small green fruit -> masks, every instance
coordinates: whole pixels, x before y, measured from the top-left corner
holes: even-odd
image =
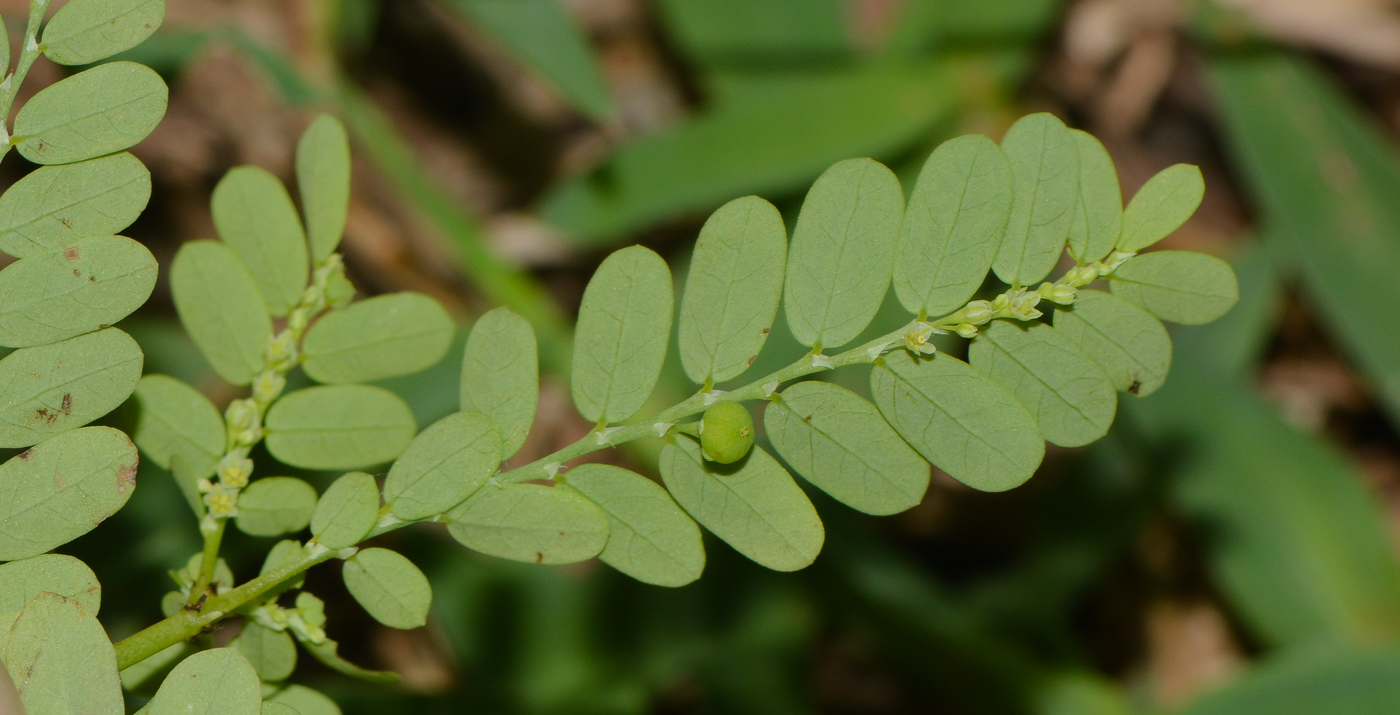
[[[726,401],[716,403],[707,409],[702,418],[700,436],[703,453],[706,458],[717,463],[726,464],[735,462],[747,455],[754,443],[754,430],[751,417],[747,409],[735,402]]]

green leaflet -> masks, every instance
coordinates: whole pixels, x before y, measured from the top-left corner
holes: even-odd
[[[120,675],[122,687],[128,691],[144,694],[153,694],[155,687],[176,664],[197,650],[188,642],[182,642],[171,646],[144,660],[121,670]],[[180,598],[180,606],[184,605],[183,598]],[[177,592],[173,592],[177,596],[182,595]]]
[[[360,551],[345,562],[342,572],[345,585],[357,602],[376,620],[385,625],[400,629],[410,629],[425,626],[432,598],[432,591],[427,579],[417,567],[405,557],[391,550],[380,548],[368,548]]]
[[[125,61],[103,64],[62,80],[40,91],[21,108],[16,117],[13,140],[24,157],[38,164],[69,164],[125,150],[147,137],[163,117],[167,106],[168,90],[162,79],[152,70],[142,65]]]
[[[501,438],[491,419],[477,412],[451,414],[423,431],[408,447],[391,468],[385,481],[384,496],[391,513],[403,520],[418,520],[442,513],[461,503],[477,491],[498,469],[502,459]]]
[[[881,416],[876,407],[847,389],[827,383],[811,381],[793,385],[767,405],[764,418],[765,429],[777,453],[800,475],[846,505],[865,513],[883,515],[899,513],[920,503],[930,481],[929,464],[906,444]]]
[[[782,295],[788,239],[781,215],[768,201],[750,195],[728,202],[708,218],[696,242],[680,307],[678,324],[680,357],[687,375],[696,383],[712,385],[741,375],[761,351],[773,324]]]
[[[505,307],[499,307],[486,313],[473,325],[466,344],[462,364],[460,388],[460,409],[464,412],[479,412],[494,421],[502,437],[500,459],[509,458],[522,447],[533,423],[538,402],[539,388],[538,350],[534,331],[526,320]]]
[[[299,541],[288,539],[277,542],[269,551],[259,571],[260,576],[297,562],[305,555],[305,549]],[[273,598],[286,591],[300,588],[304,585],[305,571],[269,591],[265,594],[267,598]],[[326,502],[324,495],[322,499],[318,504]],[[316,515],[313,511],[313,523]]]
[[[890,170],[871,159],[850,159],[831,166],[812,186],[805,199],[793,234],[784,294],[786,318],[795,338],[804,345],[837,348],[855,338],[873,319],[889,287],[893,268],[894,250],[903,211],[903,193],[898,180]]]
[[[1400,653],[1393,648],[1335,647],[1301,648],[1270,657],[1244,674],[1238,679],[1196,701],[1181,711],[1181,715],[1314,715],[1320,713],[1340,715],[1382,715],[1393,710],[1395,703],[1400,702]]]
[[[116,234],[131,225],[145,208],[151,195],[151,176],[145,166],[131,154],[124,152],[74,164],[39,168],[12,185],[0,198],[0,250],[20,258],[35,252],[44,252],[70,245],[79,239]]]
[[[1124,211],[1118,174],[1112,159],[1100,141],[1085,131],[1071,130],[1079,162],[1079,192],[1068,239],[1068,248],[1071,256],[1083,265],[1101,260],[1111,252],[1120,239],[1124,223]]]
[[[340,657],[338,653],[338,642],[327,638],[323,643],[317,644],[302,641],[303,648],[324,665],[341,674],[371,683],[392,685],[399,682],[401,678],[397,673],[386,671],[375,671],[364,669]],[[329,699],[317,692],[294,685],[281,691],[271,700],[292,705],[302,712],[339,712],[338,708],[333,711],[320,708]],[[308,705],[319,707],[313,710],[303,710]],[[289,693],[296,693],[285,698],[279,696]]]
[[[614,252],[599,267],[585,290],[577,324],[572,361],[572,395],[579,412],[589,421],[613,423],[623,421],[641,408],[651,393],[665,359],[674,303],[671,274],[664,260],[645,247],[634,246]]]
[[[1070,233],[1080,190],[1078,150],[1074,137],[1061,121],[1050,114],[1038,113],[1021,118],[1008,131],[1001,143],[1001,148],[1010,162],[1014,181],[1014,199],[1006,232],[993,264],[994,271],[1003,282],[1015,286],[1030,286],[1042,280],[1051,271],[1058,260]]]
[[[323,694],[304,686],[293,684],[278,690],[265,700],[264,707],[264,713],[268,704],[280,704],[291,708],[299,715],[341,715],[342,712],[335,702]],[[383,682],[396,683],[398,679],[396,675],[392,680]]]
[[[157,272],[156,260],[144,246],[126,237],[110,236],[81,239],[65,247],[43,253],[33,253],[0,271],[0,345],[8,347],[27,347],[52,343],[114,324],[124,318],[145,302],[154,288]]]
[[[136,341],[117,328],[109,328],[50,345],[20,349],[0,361],[0,385],[5,385],[5,402],[0,408],[0,447],[27,447],[56,434],[84,425],[112,411],[132,394],[140,377],[144,357]]]
[[[315,489],[304,481],[290,477],[270,477],[253,481],[239,496],[236,523],[240,531],[255,536],[271,537],[297,532],[307,527],[317,504],[317,495]]]
[[[1139,252],[1166,237],[1186,222],[1195,212],[1204,197],[1205,185],[1200,169],[1194,165],[1176,164],[1156,174],[1135,194],[1125,210],[1122,220],[1122,234],[1117,243],[1117,249],[1126,252]]]
[[[215,648],[194,654],[176,666],[162,684],[147,708],[147,715],[258,715],[261,711],[261,685],[256,672],[246,659],[232,648]]]
[[[362,385],[338,385],[302,389],[284,396],[269,409],[265,420],[266,444],[273,456],[286,464],[307,469],[352,469],[385,463],[397,457],[409,444],[417,430],[411,410],[397,395],[382,388]]]
[[[93,63],[134,47],[150,37],[165,19],[165,0],[71,0],[58,11],[44,28],[41,39],[45,56],[60,65],[81,65]]]
[[[681,510],[662,487],[645,477],[615,466],[599,464],[585,464],[565,473],[564,483],[600,507],[607,516],[609,535],[600,559],[620,571],[640,581],[660,586],[677,587],[693,582],[701,576],[706,561],[700,530],[693,520]]]
[[[0,75],[7,73],[9,69],[10,61],[10,42],[7,29],[3,20],[4,19],[0,19]]]
[[[1238,282],[1229,264],[1213,256],[1187,251],[1160,251],[1133,257],[1112,273],[1110,285],[1114,295],[1146,310],[1163,320],[1188,325],[1197,325],[1214,321],[1226,313],[1238,299]]]
[[[80,605],[86,614],[95,617],[99,611],[101,599],[101,587],[96,577],[87,565],[72,556],[53,554],[45,554],[0,565],[0,613],[22,611],[38,593],[48,592],[71,599]]]
[[[536,484],[507,484],[500,486],[486,486],[447,515],[449,533],[460,543],[483,554],[536,564],[561,564],[582,561],[598,556],[609,538],[608,522],[603,512],[591,502],[566,489]]]
[[[895,290],[904,308],[917,315],[940,316],[964,305],[983,283],[1002,242],[1012,203],[1012,179],[1009,163],[999,147],[984,135],[968,135],[944,142],[927,159],[915,185],[899,233],[899,246],[893,272]]]
[[[310,259],[313,264],[319,264],[335,251],[344,233],[351,191],[351,159],[346,130],[339,120],[324,113],[316,118],[301,137],[296,152],[296,176],[306,222],[306,231],[310,246]]]
[[[229,171],[215,188],[211,201],[213,219],[220,238],[238,255],[256,281],[272,316],[284,316],[298,303],[307,284],[309,268],[306,237],[292,200],[279,179],[261,167],[241,166]]]
[[[1152,393],[1164,383],[1171,363],[1172,343],[1163,324],[1145,311],[1104,292],[1095,290],[1080,290],[1074,305],[1057,307],[1053,320],[1055,330],[1085,353],[1102,367],[1117,390],[1144,397]]]
[[[1031,477],[1043,457],[1044,445],[1033,417],[1011,394],[958,359],[938,352],[932,359],[916,360],[903,350],[886,355],[871,373],[871,393],[883,416],[909,444],[938,468],[971,487],[985,491],[1004,491],[1020,485]]]
[[[440,361],[451,345],[456,327],[444,309],[433,299],[420,293],[406,292],[379,296],[352,304],[347,308],[330,313],[310,327],[303,343],[304,365],[307,375],[321,383],[336,384],[374,381],[418,372]]]
[[[848,25],[848,8],[839,0],[766,0],[762,2],[747,0],[663,0],[655,4],[670,36],[682,47],[688,60],[714,66],[771,69],[776,63],[781,67],[791,62],[838,61],[850,59],[854,49]]]
[[[1017,324],[998,319],[984,328],[969,348],[969,362],[974,369],[999,383],[1015,396],[1037,420],[1042,434],[1047,441],[1063,447],[1084,446],[1105,435],[1116,414],[1117,394],[1103,369],[1051,326],[1037,322]]]
[[[366,536],[378,521],[380,497],[378,487],[373,477],[363,472],[352,472],[339,477],[324,493],[317,504],[310,523],[311,533],[323,545],[331,549],[340,549],[356,545]]]
[[[247,385],[263,366],[263,351],[272,334],[272,322],[256,283],[242,262],[222,243],[208,239],[185,243],[177,253],[170,270],[171,291],[181,322],[192,339],[220,377],[236,385]]]
[[[278,631],[265,627],[250,619],[245,619],[241,633],[228,644],[229,648],[238,651],[249,663],[262,681],[279,682],[290,676],[295,668],[297,657],[295,645],[290,635],[283,631]]]
[[[300,712],[295,708],[287,704],[264,701],[260,711],[261,715],[300,715]]]
[[[87,613],[77,601],[52,593],[41,593],[25,607],[9,630],[3,661],[25,708],[31,715],[45,715],[52,713],[95,715],[123,715],[124,708],[114,649],[94,615]]]
[[[226,436],[223,418],[215,406],[201,393],[179,380],[165,375],[146,375],[139,381],[133,394],[138,410],[132,438],[144,454],[157,465],[175,472],[173,458],[177,455],[185,461],[184,475],[189,481],[179,483],[187,498],[200,501],[195,481],[213,474],[225,448]]]
[[[807,497],[782,467],[761,448],[755,447],[747,458],[731,465],[716,465],[703,460],[699,445],[683,436],[664,446],[660,461],[660,471],[665,485],[680,506],[706,528],[744,555],[762,566],[779,571],[794,571],[810,565],[821,551],[825,535],[823,525]]]

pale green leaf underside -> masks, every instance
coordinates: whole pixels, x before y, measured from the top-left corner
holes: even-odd
[[[378,521],[379,507],[379,490],[374,478],[364,472],[352,472],[342,476],[332,483],[318,501],[310,523],[311,534],[323,545],[331,549],[340,549],[356,545],[365,537]]]
[[[216,407],[202,394],[183,382],[169,376],[152,374],[142,377],[133,393],[138,411],[132,437],[145,456],[163,468],[172,469],[171,458],[178,453],[185,461],[187,473],[194,480],[212,475],[223,453],[226,439],[223,419]]]
[[[1195,212],[1204,197],[1205,185],[1200,169],[1194,165],[1176,164],[1154,175],[1134,196],[1128,205],[1123,217],[1123,230],[1117,245],[1118,250],[1126,252],[1139,252],[1166,237],[1186,222]]]
[[[168,99],[168,90],[163,80],[150,68],[131,62],[111,62],[66,78],[42,90],[25,104],[16,116],[14,138],[19,151],[26,159],[39,164],[69,164],[128,149],[146,138],[164,116]]]
[[[265,424],[267,447],[274,457],[289,465],[309,469],[351,469],[386,463],[401,454],[413,438],[417,428],[412,412],[402,399],[385,389],[362,385],[338,385],[308,388],[290,393],[278,400],[267,413]]]
[[[44,345],[109,326],[123,319],[146,301],[155,286],[157,271],[156,260],[144,246],[126,237],[111,236],[81,239],[65,247],[42,253],[36,252],[0,270],[0,345],[17,348]]]
[[[849,390],[832,384],[812,381],[799,383],[781,393],[781,399],[769,403],[765,410],[764,423],[767,434],[778,454],[800,475],[839,501],[859,511],[880,515],[896,514],[917,505],[922,499],[930,479],[929,464],[906,444],[881,416],[876,407]]]
[[[285,687],[274,693],[265,700],[265,704],[280,704],[293,708],[298,715],[341,715],[341,711],[334,701],[319,692],[301,685],[294,684]],[[383,682],[397,682],[397,675],[387,674],[393,676],[392,680],[388,680]]]
[[[215,648],[194,654],[177,665],[167,677],[148,706],[148,715],[258,715],[261,711],[261,685],[257,673],[246,659],[232,648]]]
[[[123,669],[120,673],[122,687],[126,690],[134,692],[148,692],[155,683],[155,679],[164,675],[177,663],[197,651],[189,642],[180,642],[163,650],[140,662]],[[179,597],[179,592],[170,592]],[[180,605],[184,605],[182,597]]]
[[[1122,229],[1124,214],[1121,187],[1113,160],[1100,141],[1082,130],[1071,130],[1079,161],[1080,177],[1080,190],[1068,239],[1068,248],[1071,256],[1081,263],[1092,263],[1103,259],[1114,249]]]
[[[131,395],[139,381],[144,359],[140,347],[130,336],[116,328],[109,328],[50,345],[16,350],[0,362],[0,393],[6,397],[0,405],[0,447],[24,447],[88,423],[115,409]]]
[[[753,196],[732,200],[710,215],[697,239],[680,307],[678,330],[680,356],[687,375],[696,383],[718,383],[740,376],[755,359],[765,343],[774,320],[782,294],[788,238],[781,215],[769,202]]]
[[[433,299],[420,293],[405,292],[374,297],[326,315],[308,330],[303,344],[304,368],[309,376],[321,383],[336,384],[374,381],[418,372],[440,361],[450,347],[455,331],[455,324],[443,308]]]
[[[794,336],[802,345],[836,348],[854,339],[872,321],[889,287],[903,206],[903,192],[897,178],[888,168],[870,159],[851,159],[837,163],[823,173],[809,190],[796,225],[788,257],[788,269],[784,292],[784,313]]]
[[[39,168],[12,185],[0,198],[0,249],[16,258],[60,248],[86,237],[113,235],[130,226],[145,208],[151,195],[151,176],[145,166],[130,153],[122,153],[73,164]]]
[[[499,307],[486,313],[473,325],[466,344],[462,365],[460,389],[460,409],[464,412],[479,412],[494,421],[501,435],[501,460],[510,457],[523,446],[533,424],[539,397],[538,349],[534,331],[528,322],[505,307]]]
[[[306,230],[310,246],[310,257],[313,264],[319,263],[333,253],[340,241],[345,229],[351,189],[351,160],[347,133],[340,121],[329,115],[320,115],[307,129],[299,141],[296,156],[296,172],[298,187],[306,220]]]
[[[442,513],[461,503],[478,490],[499,468],[502,457],[500,435],[490,418],[475,412],[451,414],[425,430],[415,438],[391,468],[385,482],[384,496],[391,512],[400,519],[416,520]]]
[[[177,312],[187,332],[220,377],[236,385],[248,385],[262,366],[264,349],[271,336],[272,322],[257,284],[241,261],[222,243],[208,239],[185,243],[178,252],[170,269],[171,290]]]
[[[342,572],[345,585],[357,602],[377,621],[392,628],[411,629],[425,625],[432,598],[432,592],[428,580],[416,566],[400,554],[384,548],[370,548],[361,550],[345,562]]]
[[[706,562],[701,533],[695,522],[678,507],[664,488],[643,476],[615,466],[598,464],[584,464],[566,473],[563,482],[600,507],[607,516],[610,534],[599,559],[641,582],[676,588],[692,582],[700,577]]]
[[[1165,328],[1160,321],[1145,311],[1110,294],[1095,290],[1081,290],[1073,306],[1057,307],[1054,317],[1054,327],[1060,334],[1073,343],[1102,367],[1116,389],[1144,397],[1155,391],[1166,380],[1172,357],[1172,343]]]
[[[71,556],[55,554],[45,554],[0,565],[0,613],[21,611],[36,596],[42,592],[54,593],[76,601],[87,615],[97,616],[101,601],[101,588],[97,578],[86,564]]]
[[[346,676],[373,683],[391,685],[399,682],[401,678],[397,673],[386,671],[374,671],[362,668],[340,657],[338,653],[338,642],[327,638],[322,644],[313,644],[303,640],[302,645],[313,657],[332,670]],[[294,705],[301,713],[340,712],[338,708],[331,710],[323,708],[327,702],[334,706],[324,695],[300,686],[292,685],[278,693],[272,700]]]
[[[899,233],[899,246],[894,267],[894,286],[902,305],[912,313],[938,317],[964,305],[984,282],[1005,232],[1012,201],[1012,180],[1009,164],[998,146],[983,135],[968,135],[942,143],[926,161],[911,196]]]
[[[1045,323],[1014,324],[1007,321],[993,321],[973,342],[969,350],[969,362],[973,368],[997,382],[1014,395],[1037,420],[1042,436],[1053,444],[1066,447],[1084,446],[1107,434],[1116,413],[1117,397],[1114,387],[1102,369],[1069,340]]]
[[[256,281],[272,316],[283,316],[297,304],[307,284],[309,263],[305,234],[291,198],[279,179],[261,167],[241,166],[229,171],[215,188],[211,201],[213,218],[219,236],[240,258]]]
[[[744,555],[762,566],[779,571],[795,571],[810,565],[820,552],[825,538],[824,527],[807,497],[778,462],[759,447],[754,447],[748,457],[732,465],[716,465],[702,459],[700,447],[692,440],[681,437],[662,448],[660,471],[666,487],[678,504],[702,525]]]
[[[1000,145],[1010,163],[1014,182],[1014,198],[1006,232],[993,265],[996,275],[1005,283],[1024,286],[1034,285],[1050,273],[1058,259],[1069,235],[1080,189],[1078,151],[1073,136],[1060,120],[1049,114],[1039,113],[1023,117],[1010,128]]]
[[[106,427],[87,427],[57,435],[0,465],[0,561],[23,559],[47,552],[88,532],[124,505],[134,489],[138,458],[136,448],[120,431]]]
[[[608,540],[609,530],[607,518],[597,506],[575,493],[566,489],[535,484],[508,484],[501,486],[486,486],[448,514],[448,530],[459,543],[483,554],[536,564],[562,564],[583,561],[599,555]]]
[[[1033,417],[1010,393],[956,358],[940,353],[931,358],[916,361],[903,350],[889,354],[871,373],[871,393],[883,416],[910,445],[938,468],[971,487],[985,491],[1004,491],[1020,485],[1031,477],[1043,457],[1044,445]]]
[[[1112,293],[1123,300],[1143,308],[1162,320],[1188,325],[1196,325],[1211,322],[1225,314],[1238,301],[1238,280],[1229,264],[1212,256],[1188,251],[1158,251],[1134,257],[1117,269],[1110,282]]]
[[[579,412],[589,421],[615,423],[624,420],[641,408],[652,392],[664,361],[669,339],[674,301],[671,275],[665,261],[649,249],[635,245],[613,253],[600,266],[586,288],[579,313],[572,362],[572,395]]]
[[[28,604],[15,620],[10,629],[2,659],[26,710],[32,715],[62,714],[105,715],[123,715],[124,706],[114,650],[99,622],[75,600],[51,593],[42,593]]]
[[[58,11],[45,27],[41,39],[45,56],[60,65],[81,65],[93,63],[134,47],[152,35],[165,18],[165,0],[71,0]]]
[[[307,527],[317,504],[317,495],[315,489],[304,481],[290,477],[269,477],[253,481],[239,496],[236,523],[240,531],[255,536],[272,537],[299,531]]]
[[[297,660],[297,655],[295,645],[290,635],[284,631],[278,631],[265,627],[250,619],[245,619],[241,633],[229,643],[228,647],[237,651],[247,660],[262,681],[276,682],[286,679],[294,671]]]

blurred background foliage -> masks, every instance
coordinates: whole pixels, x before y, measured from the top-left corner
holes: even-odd
[[[1048,110],[1104,139],[1130,194],[1158,169],[1182,161],[1201,165],[1209,187],[1201,212],[1167,243],[1232,259],[1243,283],[1241,304],[1220,324],[1178,331],[1173,376],[1157,395],[1128,403],[1109,437],[1086,450],[1052,450],[1036,479],[1010,494],[979,494],[937,473],[923,505],[892,519],[861,518],[812,492],[829,532],[824,555],[800,574],[769,573],[709,539],[710,569],[699,583],[674,591],[637,584],[595,563],[549,569],[475,557],[430,528],[382,537],[425,567],[436,596],[429,626],[405,633],[377,626],[351,604],[331,566],[312,573],[307,587],[328,599],[329,630],[354,660],[403,673],[399,688],[360,685],[305,664],[296,678],[335,696],[347,713],[533,713],[1360,714],[1400,712],[1400,313],[1392,291],[1400,277],[1400,7],[1389,0],[171,0],[162,32],[134,51],[172,84],[170,112],[158,131],[133,151],[154,171],[153,207],[130,231],[167,265],[181,241],[214,234],[207,197],[227,168],[249,162],[289,177],[296,135],[317,111],[337,112],[352,129],[355,193],[343,251],[362,294],[418,289],[443,301],[462,322],[499,303],[525,315],[540,333],[544,376],[539,422],[516,462],[525,463],[587,432],[566,397],[571,316],[594,266],[612,247],[644,242],[681,267],[705,214],[728,199],[756,192],[793,217],[807,185],[833,161],[869,155],[888,163],[910,189],[921,162],[941,140],[970,131],[998,136],[1019,114]],[[118,638],[156,620],[167,573],[198,549],[196,525],[168,476],[144,464],[135,498],[103,528],[64,548],[90,562],[104,583],[104,624]],[[222,405],[237,393],[213,375],[178,328],[165,287],[125,325],[146,348],[147,368],[195,383]],[[390,382],[426,424],[453,409],[458,353],[428,373]],[[255,574],[268,541],[232,534],[226,551],[240,579]],[[780,321],[761,363],[784,364],[803,352]],[[692,390],[674,364],[653,399],[667,405]],[[611,457],[654,474],[654,446]],[[41,59],[26,94],[63,75]],[[31,167],[15,162],[0,169],[0,184],[14,181]],[[13,29],[28,4],[0,0]]]

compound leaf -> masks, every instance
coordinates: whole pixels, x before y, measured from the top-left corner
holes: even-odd
[[[76,601],[85,613],[95,617],[99,611],[101,599],[101,586],[90,568],[80,560],[71,556],[56,554],[45,554],[22,560],[0,565],[0,613],[17,612],[23,610],[32,599],[42,592],[57,594]]]
[[[804,345],[837,348],[855,338],[873,319],[888,290],[893,270],[894,250],[903,211],[903,193],[897,178],[888,168],[870,159],[851,159],[834,164],[815,181],[806,197],[793,234],[784,294],[786,318],[795,338]]]
[[[818,555],[824,542],[824,527],[807,497],[782,467],[761,448],[754,447],[748,457],[731,465],[717,465],[703,459],[699,445],[687,438],[678,438],[663,448],[660,460],[660,471],[665,485],[680,506],[705,527],[744,555],[762,566],[779,571],[794,571],[810,565]]]
[[[260,680],[252,665],[234,648],[215,648],[194,654],[177,665],[167,677],[147,707],[148,715],[260,715],[262,702]]]
[[[242,532],[255,536],[272,537],[299,531],[307,527],[317,504],[317,495],[315,489],[304,481],[290,477],[270,477],[253,481],[239,496],[236,524]]]
[[[255,279],[272,316],[283,316],[298,303],[307,285],[309,267],[306,237],[292,200],[279,179],[261,167],[241,166],[229,171],[215,188],[211,201],[213,219],[220,238],[238,255]]]
[[[95,715],[122,715],[124,708],[115,652],[100,623],[76,601],[54,593],[39,593],[20,613],[9,630],[3,661],[26,710],[35,715],[50,713],[79,713]]]
[[[257,284],[241,261],[222,243],[210,240],[199,240],[185,243],[176,254],[170,274],[172,296],[181,321],[193,341],[221,378],[235,385],[247,385],[262,367],[264,348],[272,335],[272,322]]]
[[[146,138],[164,116],[168,99],[168,88],[158,74],[143,65],[123,61],[103,64],[62,80],[40,91],[21,108],[16,117],[14,140],[20,153],[34,163],[47,165],[73,163],[125,150]]]
[[[425,625],[432,598],[432,592],[428,580],[412,562],[396,552],[381,548],[370,548],[361,550],[345,562],[342,573],[347,589],[359,604],[376,620],[385,625],[400,629],[411,629]]]
[[[0,249],[15,257],[61,248],[83,238],[115,234],[131,225],[145,208],[151,195],[151,177],[146,167],[130,153],[123,152],[109,156],[60,166],[40,167],[15,183],[0,198]]]
[[[310,259],[313,264],[318,264],[334,252],[344,234],[351,191],[351,159],[346,130],[339,120],[332,116],[323,114],[316,118],[301,137],[296,152],[296,177],[306,223],[306,231],[310,246]]]
[[[370,298],[326,315],[308,330],[303,345],[306,374],[321,383],[334,384],[368,382],[418,372],[440,361],[449,350],[455,331],[455,323],[435,300],[421,293],[404,292]]]
[[[1112,273],[1110,285],[1113,295],[1145,309],[1162,320],[1188,325],[1197,325],[1212,322],[1228,312],[1238,299],[1238,280],[1229,264],[1213,256],[1189,251],[1159,251],[1133,257]]]
[[[1100,261],[1113,250],[1122,232],[1124,217],[1121,187],[1113,160],[1099,140],[1086,132],[1079,130],[1071,130],[1079,162],[1080,174],[1080,188],[1068,239],[1068,249],[1072,257],[1083,264]]]
[[[1054,328],[1062,336],[1074,344],[1102,367],[1116,389],[1144,397],[1152,393],[1164,383],[1171,363],[1172,343],[1163,324],[1147,312],[1110,294],[1095,290],[1080,290],[1074,304],[1057,308],[1054,315]]]
[[[417,428],[411,409],[397,395],[382,388],[362,385],[338,385],[307,388],[290,393],[278,400],[268,411],[265,423],[267,447],[274,457],[287,464],[307,469],[351,469],[386,463],[401,454],[413,438]]]
[[[533,423],[538,403],[539,389],[538,351],[535,333],[528,321],[503,306],[486,313],[473,325],[466,344],[462,365],[460,389],[460,407],[463,412],[478,412],[487,416],[495,423],[502,440],[500,458],[505,459],[516,453],[523,445]]]
[[[354,546],[364,539],[378,520],[380,501],[378,486],[371,475],[361,472],[352,472],[342,476],[332,483],[319,500],[313,513],[310,525],[313,536],[323,545],[333,550]]]
[[[93,63],[134,47],[150,37],[165,19],[165,0],[71,0],[58,11],[44,28],[41,40],[45,56],[60,65],[83,65]]]
[[[397,673],[386,671],[373,671],[362,668],[342,658],[338,653],[338,642],[327,638],[320,645],[301,640],[303,648],[324,665],[341,674],[371,683],[391,685],[398,683],[401,679]],[[271,699],[275,702],[293,705],[302,713],[332,712],[339,713],[338,709],[328,710],[321,706],[330,700],[320,693],[292,684]],[[305,709],[314,705],[318,709]]]
[[[620,571],[640,581],[660,586],[677,587],[693,582],[700,577],[706,562],[700,529],[693,520],[678,507],[664,488],[647,478],[619,467],[600,464],[586,464],[569,471],[563,482],[599,506],[607,516],[609,537],[599,559]]]
[[[0,385],[6,385],[5,405],[0,406],[0,447],[26,447],[59,433],[84,425],[112,411],[128,398],[137,386],[144,360],[140,347],[129,335],[115,328],[109,328],[49,345],[20,349],[0,361]]]
[[[1059,119],[1046,112],[1021,117],[1008,131],[1002,141],[1001,148],[1010,162],[1014,183],[1014,197],[1007,229],[993,265],[996,275],[1007,284],[1023,286],[1033,285],[1048,275],[1058,260],[1070,233],[1080,190],[1078,150],[1072,134]]]
[[[884,515],[902,512],[918,504],[922,499],[930,479],[929,464],[906,444],[882,417],[876,407],[849,390],[832,384],[812,381],[794,384],[766,407],[764,421],[766,431],[777,453],[800,475],[846,505],[866,513]]]
[[[728,202],[709,217],[697,238],[679,312],[679,352],[685,372],[695,383],[714,384],[734,378],[744,372],[757,356],[766,341],[782,296],[788,239],[781,215],[768,201],[750,195]]]
[[[664,260],[645,247],[633,246],[612,253],[599,267],[585,290],[579,313],[572,362],[572,395],[579,412],[589,421],[614,423],[624,420],[641,408],[651,393],[665,359],[674,304],[671,274]]]
[[[18,348],[49,344],[111,325],[123,319],[146,301],[155,286],[157,271],[156,260],[143,245],[125,237],[111,236],[81,239],[65,247],[42,253],[36,252],[0,270],[0,345]]]
[[[262,681],[279,682],[290,676],[295,669],[297,658],[295,645],[290,635],[284,631],[279,631],[268,628],[250,619],[244,619],[243,629],[236,638],[229,642],[228,647],[237,651],[247,660]]]
[[[1031,477],[1043,457],[1044,445],[1033,417],[1011,394],[958,359],[939,353],[929,359],[914,359],[904,350],[886,355],[871,373],[871,393],[883,416],[910,445],[941,470],[969,486],[984,491],[1004,491],[1020,485]]]
[[[195,501],[199,496],[194,482],[213,474],[225,448],[226,437],[224,421],[218,410],[203,394],[181,381],[169,376],[153,374],[141,378],[133,394],[138,408],[135,427],[132,432],[134,442],[148,458],[161,467],[175,471],[172,460],[178,455],[185,462],[184,476],[189,477],[189,483],[180,483],[188,498],[190,489],[195,489]]]
[[[1195,212],[1204,197],[1205,185],[1200,169],[1194,165],[1176,164],[1156,174],[1134,195],[1123,215],[1122,234],[1117,243],[1117,249],[1126,252],[1138,252],[1160,241],[1184,224]]]
[[[491,419],[479,413],[467,412],[450,415],[431,426],[415,438],[391,468],[385,482],[384,496],[392,514],[403,520],[416,520],[442,513],[461,503],[477,491],[498,469],[502,460],[501,437]]]
[[[598,506],[567,489],[536,484],[507,484],[499,486],[486,486],[448,514],[448,531],[459,543],[483,554],[536,564],[559,564],[579,562],[595,557],[604,549],[609,533],[608,521]]]
[[[912,313],[938,317],[962,306],[983,283],[1004,236],[1012,202],[1012,181],[1009,163],[999,147],[984,135],[969,135],[943,142],[926,161],[916,183],[899,232],[899,246],[894,269],[894,286],[902,305]]]

